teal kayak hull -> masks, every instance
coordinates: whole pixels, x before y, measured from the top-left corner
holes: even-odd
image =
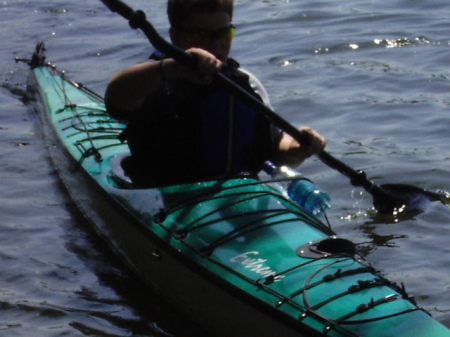
[[[339,237],[318,219],[290,201],[270,184],[251,177],[244,177],[146,189],[135,189],[121,169],[121,160],[128,155],[128,146],[117,139],[126,125],[109,117],[105,110],[103,99],[50,67],[39,65],[31,70],[30,92],[35,95],[36,109],[48,139],[49,151],[61,177],[72,198],[99,234],[125,263],[155,291],[214,334],[226,336],[367,336],[450,337],[450,330],[435,320],[417,305],[404,289],[379,274],[356,252],[351,242]]]

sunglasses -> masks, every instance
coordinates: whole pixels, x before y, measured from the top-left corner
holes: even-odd
[[[227,26],[229,27],[220,28],[216,30],[198,29],[180,29],[181,32],[185,33],[190,42],[194,45],[198,44],[199,45],[203,45],[208,44],[212,42],[218,42],[223,45],[229,44],[233,38],[235,34],[236,29],[234,25]]]

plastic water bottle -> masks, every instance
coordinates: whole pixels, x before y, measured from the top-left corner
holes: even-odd
[[[293,179],[277,183],[279,189],[292,200],[316,216],[322,216],[327,209],[331,208],[331,204],[330,197],[324,192],[320,190],[309,180],[304,177],[298,172],[286,166],[279,167],[269,161],[266,161],[262,169],[274,179],[291,178]]]

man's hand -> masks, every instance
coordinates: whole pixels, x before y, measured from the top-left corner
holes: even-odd
[[[305,143],[300,143],[296,141],[293,137],[287,134],[283,134],[283,136],[279,144],[280,158],[283,164],[293,167],[300,165],[303,161],[312,155],[323,151],[326,145],[326,140],[318,132],[313,129],[309,127],[300,127],[299,130],[304,134],[307,139]]]
[[[180,64],[176,61],[170,60],[165,61],[169,79],[181,79],[195,84],[206,85],[212,82],[214,74],[218,73],[222,67],[223,63],[212,54],[205,50],[198,48],[191,48],[185,51],[193,57],[197,65],[197,69],[192,69],[191,67]]]

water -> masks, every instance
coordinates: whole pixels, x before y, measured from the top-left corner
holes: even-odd
[[[27,68],[13,61],[14,57],[30,57],[36,41],[45,40],[48,58],[75,79],[102,93],[110,77],[116,70],[145,58],[151,51],[143,35],[131,30],[122,18],[109,12],[100,1],[16,0],[0,3],[1,40],[0,59],[0,178],[0,264],[0,336],[208,336],[205,332],[152,293],[117,260],[93,232],[67,196],[48,157],[40,129],[31,109],[24,104]],[[449,155],[450,133],[450,40],[449,35],[450,3],[444,0],[362,1],[237,0],[234,23],[239,27],[232,53],[245,67],[258,75],[269,91],[274,108],[292,123],[313,126],[328,139],[327,150],[353,167],[363,169],[378,183],[407,183],[430,189],[450,189]],[[405,282],[407,289],[437,319],[450,327],[450,300],[449,239],[450,209],[438,203],[430,204],[425,212],[409,219],[374,218],[369,195],[351,187],[346,178],[312,158],[300,169],[331,195],[333,206],[328,215],[336,232],[355,241],[371,263],[392,280]],[[145,10],[158,31],[167,36],[168,25],[165,16],[164,1],[129,0],[131,6]]]

